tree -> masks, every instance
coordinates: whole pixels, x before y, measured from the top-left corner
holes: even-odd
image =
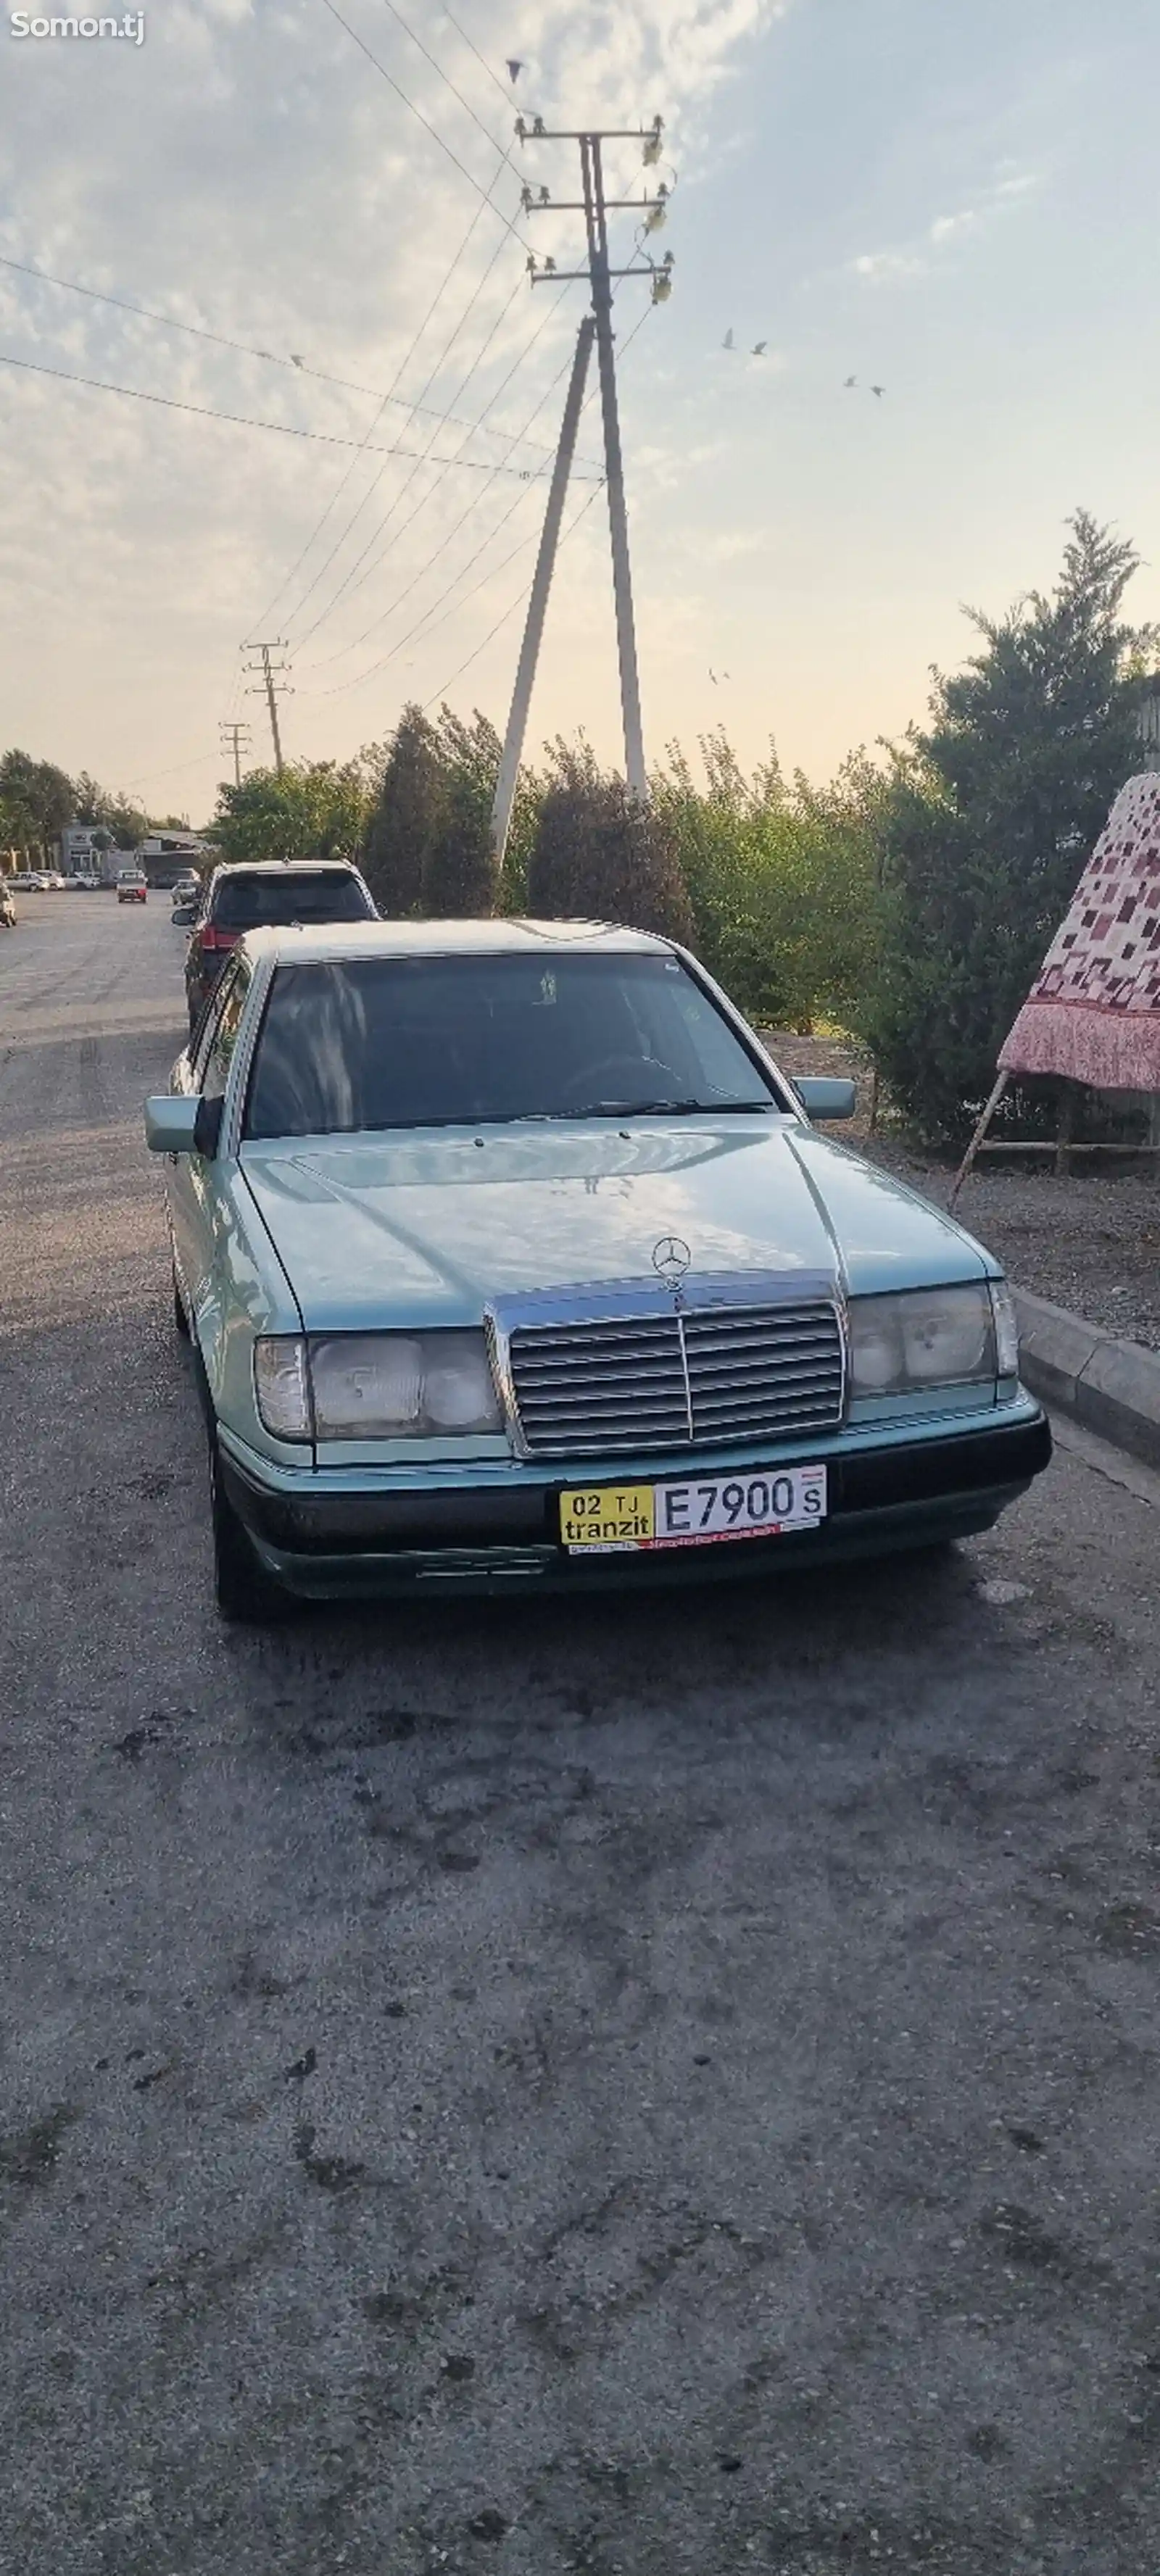
[[[367,815],[367,793],[359,762],[352,761],[340,766],[332,762],[290,764],[281,772],[255,769],[239,785],[224,783],[219,787],[214,836],[226,861],[285,859],[356,859],[364,837]]]
[[[1139,764],[1138,679],[1157,646],[1154,632],[1122,623],[1120,604],[1139,559],[1132,546],[1077,510],[1054,591],[1021,598],[1001,621],[968,611],[983,646],[959,675],[935,674],[930,727],[897,749],[883,830],[879,965],[863,1016],[863,1032],[902,1107],[932,1140],[958,1137],[991,1086],[999,1046],[1021,1004],[1119,787]]]
[[[422,884],[422,909],[426,916],[450,918],[490,915],[494,911],[498,881],[491,836],[491,797],[485,783],[467,764],[457,765],[444,774],[436,824],[425,854]]]
[[[636,806],[620,776],[602,774],[589,745],[582,739],[575,747],[558,739],[551,752],[553,771],[541,805],[535,841],[528,869],[528,909],[535,917],[604,919],[688,941],[693,937],[693,916],[679,864],[671,820],[662,809]]]
[[[14,845],[49,860],[53,844],[74,814],[74,792],[71,780],[64,772],[48,762],[37,762],[29,754],[13,748],[0,758],[0,800],[19,833]]]
[[[419,910],[422,898],[424,865],[437,826],[443,787],[443,765],[435,732],[418,704],[406,705],[388,745],[379,794],[366,830],[362,855],[363,869],[381,914],[402,918]]]
[[[862,995],[872,939],[876,816],[885,794],[884,775],[861,753],[851,756],[830,788],[815,790],[800,772],[787,786],[773,750],[751,778],[746,777],[726,736],[720,730],[699,742],[708,788],[699,790],[683,751],[670,744],[666,767],[653,783],[657,805],[670,825],[693,910],[697,952],[749,1015],[766,1024],[807,1028],[818,1014],[847,1021]]]

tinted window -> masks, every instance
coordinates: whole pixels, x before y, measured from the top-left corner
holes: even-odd
[[[380,959],[279,966],[273,983],[250,1085],[246,1134],[265,1137],[531,1117],[564,1118],[692,1107],[765,1109],[784,1106],[721,1015],[676,959],[646,955]]]
[[[240,932],[260,926],[353,922],[373,917],[366,895],[356,876],[338,871],[294,871],[277,876],[245,871],[221,879],[212,901],[212,920],[223,929]]]

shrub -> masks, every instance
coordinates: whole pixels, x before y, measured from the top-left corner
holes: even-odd
[[[693,917],[677,856],[675,837],[665,812],[636,806],[619,776],[602,774],[587,744],[574,748],[559,742],[553,748],[553,773],[543,797],[528,872],[528,909],[534,916],[601,919],[689,941],[693,934]]]
[[[389,917],[404,917],[421,908],[424,867],[437,822],[443,789],[443,766],[435,732],[417,703],[405,707],[389,744],[377,801],[370,818],[363,849],[363,869],[380,912]]]

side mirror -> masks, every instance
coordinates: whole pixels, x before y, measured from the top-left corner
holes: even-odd
[[[173,1155],[193,1152],[212,1160],[217,1151],[224,1106],[223,1097],[208,1098],[198,1095],[168,1094],[149,1098],[145,1104],[145,1138],[149,1151]]]
[[[841,1078],[803,1076],[793,1081],[792,1087],[808,1116],[815,1120],[836,1121],[851,1118],[856,1110],[856,1087],[853,1081]]]
[[[171,915],[172,923],[179,926],[191,926],[196,922],[198,907],[194,904],[182,904],[173,908]]]
[[[172,1094],[152,1097],[145,1102],[145,1136],[148,1150],[158,1153],[189,1153],[195,1150],[197,1113],[202,1103],[196,1095]]]

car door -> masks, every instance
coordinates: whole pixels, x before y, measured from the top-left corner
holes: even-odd
[[[169,1190],[175,1252],[187,1306],[201,1327],[213,1272],[219,1222],[215,1157],[196,1152],[175,1157]],[[241,956],[230,959],[187,1055],[180,1062],[179,1085],[211,1105],[224,1099],[230,1066],[249,993],[252,970]]]

